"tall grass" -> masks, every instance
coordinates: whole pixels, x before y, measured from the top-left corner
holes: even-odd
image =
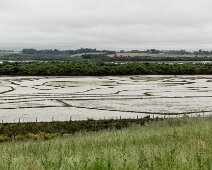
[[[95,133],[79,133],[66,138],[61,139],[61,138],[48,141],[12,143],[8,143],[0,144],[0,170],[9,169],[28,169],[32,170],[53,169],[57,170],[62,169],[87,169],[91,170],[100,169],[154,169],[158,170],[163,169],[186,169],[198,170],[201,169],[212,169],[212,117],[207,118],[196,118],[172,119],[159,122],[150,123],[145,126],[137,126],[118,131],[106,131]]]

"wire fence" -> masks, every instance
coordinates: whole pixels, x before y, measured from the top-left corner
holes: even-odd
[[[93,117],[87,116],[88,117],[82,116],[44,116],[26,117],[17,117],[11,118],[13,117],[8,118],[0,119],[0,123],[19,123],[36,122],[46,122],[65,121],[76,121],[95,120],[107,120],[111,119],[115,120],[122,119],[140,119],[145,117],[148,116],[153,119],[160,118],[179,118],[187,116],[188,117],[203,117],[208,116],[204,113],[199,113],[201,114],[184,114],[166,115],[158,115],[150,114],[142,115],[120,116],[97,116]]]

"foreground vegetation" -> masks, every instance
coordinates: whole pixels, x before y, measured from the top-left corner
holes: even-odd
[[[131,63],[110,63],[96,62],[91,62],[30,62],[22,63],[24,62],[13,63],[5,62],[0,65],[0,75],[14,75],[19,76],[17,75],[28,76],[93,76],[116,75],[132,75],[153,74],[157,75],[161,74],[166,75],[176,75],[185,74],[189,75],[206,74],[212,74],[212,64],[194,63],[177,64],[153,63],[129,62]]]
[[[6,123],[0,124],[0,142],[17,141],[34,139],[32,140],[38,140],[42,139],[46,140],[61,136],[67,136],[67,135],[76,133],[81,131],[86,132],[92,131],[95,132],[105,130],[118,129],[122,129],[128,127],[132,125],[143,125],[148,122],[153,121],[159,121],[163,120],[162,118],[158,118],[152,119],[148,116],[147,117],[138,119],[124,119],[112,120],[114,119],[108,120],[95,120],[75,121],[53,122],[46,122],[12,123]]]
[[[60,138],[49,141],[30,142],[20,143],[5,143],[0,145],[0,170],[11,169],[63,169],[134,169],[132,170],[141,169],[186,169],[198,170],[201,169],[212,169],[212,122],[211,124],[212,118],[198,118],[170,119],[162,121],[149,123],[144,126],[137,126],[121,130],[106,131],[95,133],[79,133],[66,138]]]

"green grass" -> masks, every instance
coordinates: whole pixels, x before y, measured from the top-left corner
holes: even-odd
[[[9,169],[31,169],[29,170],[36,169],[40,170],[45,169],[80,169],[92,169],[130,169],[134,170],[139,169],[168,169],[190,169],[194,170],[205,169],[212,169],[212,117],[207,118],[195,118],[173,119],[150,123],[145,126],[137,126],[118,131],[104,131],[96,133],[80,133],[61,139],[61,138],[48,141],[11,143],[0,144],[0,170]]]

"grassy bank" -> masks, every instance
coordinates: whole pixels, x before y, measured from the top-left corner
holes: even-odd
[[[94,133],[80,133],[64,138],[60,138],[48,141],[17,143],[8,143],[0,144],[0,169],[52,169],[125,169],[181,169],[212,169],[212,118],[208,118],[196,118],[172,119],[156,122],[152,122],[143,126],[139,126],[131,127],[126,129],[110,131],[105,131]]]
[[[61,136],[61,137],[65,136],[79,132],[96,132],[104,130],[110,130],[121,129],[135,125],[143,125],[148,122],[153,121],[159,121],[163,120],[161,118],[151,119],[147,116],[148,117],[137,119],[129,119],[107,120],[95,120],[75,121],[53,122],[46,122],[12,123],[8,123],[0,124],[0,142],[18,141],[29,140],[42,140],[40,139],[46,140]]]

